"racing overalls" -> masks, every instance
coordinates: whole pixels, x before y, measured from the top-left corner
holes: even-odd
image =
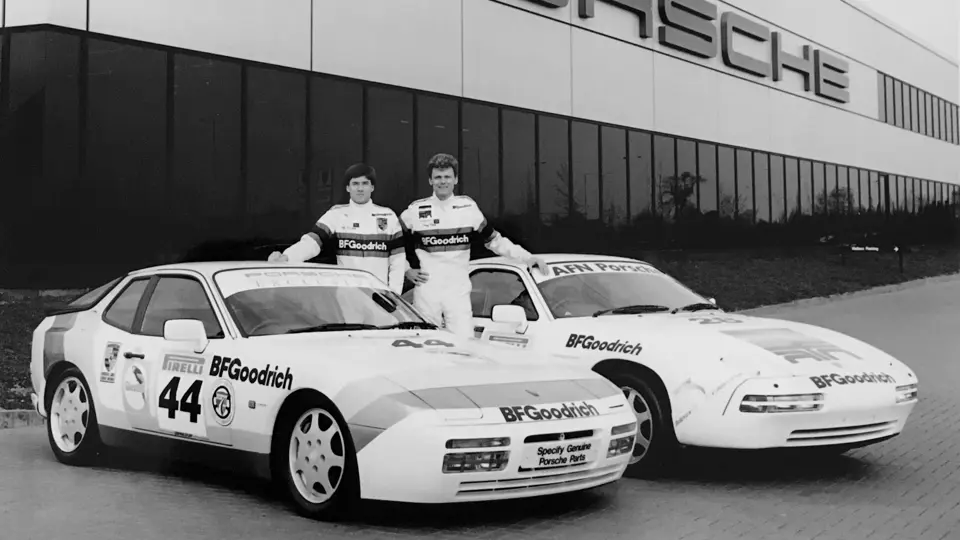
[[[291,262],[302,262],[318,255],[324,243],[335,241],[338,265],[369,271],[380,279],[399,295],[402,293],[406,263],[403,232],[396,214],[389,208],[377,205],[370,201],[362,205],[351,201],[347,204],[335,205],[320,217],[310,232],[303,235],[299,241],[283,252]]]
[[[414,305],[437,324],[444,323],[447,329],[463,337],[473,337],[472,310],[470,295],[472,286],[469,277],[470,248],[473,240],[478,239],[489,249],[498,255],[525,261],[533,256],[528,251],[504,237],[489,224],[474,200],[468,196],[452,196],[444,201],[434,196],[412,202],[401,214],[400,220],[405,232],[410,235],[422,270],[429,274],[426,283],[418,284],[414,290]]]

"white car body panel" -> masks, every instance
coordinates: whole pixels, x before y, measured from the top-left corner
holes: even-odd
[[[902,362],[879,349],[847,335],[812,325],[714,310],[554,318],[536,285],[552,277],[500,257],[471,261],[471,271],[509,271],[521,278],[529,296],[527,309],[536,309],[537,320],[529,320],[522,332],[507,323],[496,323],[489,317],[474,317],[476,335],[487,343],[554,355],[573,365],[599,370],[601,362],[618,361],[648,367],[661,379],[668,394],[677,442],[694,446],[751,449],[865,444],[899,434],[918,400],[896,403],[897,387],[918,383],[915,373]],[[597,261],[619,271],[637,271],[677,281],[644,262],[618,257],[554,254],[542,255],[554,274],[571,270],[598,272]],[[768,395],[824,393],[823,410],[807,412],[749,413],[739,411],[741,401],[746,394]],[[611,342],[615,352],[591,348],[594,342]],[[480,279],[473,280],[477,299],[490,292],[478,286]]]
[[[599,374],[522,351],[508,351],[473,340],[462,340],[443,330],[342,331],[242,338],[220,295],[221,287],[211,288],[215,272],[229,268],[257,270],[303,270],[323,274],[348,273],[353,283],[387,289],[380,281],[366,272],[316,264],[250,263],[201,263],[161,267],[133,273],[87,311],[50,316],[37,326],[33,336],[31,374],[38,410],[46,417],[46,378],[59,366],[70,364],[79,367],[91,390],[101,427],[208,447],[232,449],[265,457],[270,453],[274,424],[286,398],[301,389],[315,390],[332,400],[348,424],[356,447],[363,498],[428,503],[515,498],[574,491],[606,484],[622,477],[629,454],[606,458],[612,428],[636,421],[622,393]],[[132,277],[156,274],[190,275],[202,280],[226,336],[209,340],[204,351],[197,353],[190,344],[128,333],[103,321],[103,312]],[[590,464],[535,471],[518,470],[525,452],[537,452],[537,445],[524,445],[524,439],[533,435],[566,433],[591,429],[593,449],[600,449]],[[501,472],[441,473],[447,438],[510,437],[508,466]],[[192,422],[189,411],[175,410],[172,419],[159,400],[168,383],[178,377],[178,403],[190,387],[199,388],[199,416]],[[561,408],[566,405],[569,412],[550,419],[509,421],[517,415],[514,407]],[[493,491],[492,486],[525,485],[524,489]]]

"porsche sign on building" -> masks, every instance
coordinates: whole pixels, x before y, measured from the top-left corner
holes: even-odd
[[[83,286],[132,267],[183,260],[216,243],[246,247],[295,241],[331,205],[343,201],[343,170],[359,160],[373,165],[379,175],[373,200],[398,212],[429,191],[424,167],[432,154],[446,151],[459,157],[460,192],[472,196],[492,223],[530,250],[601,251],[617,248],[722,247],[816,243],[831,237],[883,231],[926,242],[954,215],[960,172],[957,60],[852,0],[1,0],[0,69],[0,286]]]

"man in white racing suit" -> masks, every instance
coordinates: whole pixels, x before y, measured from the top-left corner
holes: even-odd
[[[270,255],[269,261],[303,262],[318,255],[324,243],[335,242],[338,264],[348,267],[366,270],[378,277],[399,295],[403,292],[404,276],[407,264],[404,249],[404,235],[396,214],[392,209],[374,204],[371,198],[376,182],[376,170],[368,165],[359,162],[346,170],[344,180],[351,199],[347,204],[336,204],[320,217],[310,232],[303,235],[299,241],[286,249],[283,253],[275,252]]]
[[[412,244],[421,269],[410,268],[406,275],[414,284],[414,305],[437,324],[443,323],[446,328],[463,337],[473,337],[472,310],[470,298],[471,286],[469,275],[470,248],[473,240],[478,239],[489,249],[498,255],[520,260],[536,266],[544,273],[548,271],[545,262],[503,236],[490,225],[474,200],[468,196],[452,194],[458,181],[458,162],[452,155],[438,153],[427,163],[428,180],[434,191],[433,196],[414,201],[401,213],[400,220],[408,242]]]

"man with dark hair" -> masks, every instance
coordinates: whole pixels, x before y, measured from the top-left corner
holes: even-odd
[[[415,284],[413,304],[439,325],[442,321],[445,327],[463,337],[473,337],[472,312],[470,299],[471,285],[469,274],[470,249],[473,240],[479,240],[489,249],[498,255],[524,261],[546,273],[548,269],[545,262],[503,236],[489,224],[475,201],[469,196],[452,194],[458,182],[458,160],[449,154],[437,154],[430,159],[427,166],[428,181],[434,192],[432,196],[414,201],[401,213],[400,222],[420,264],[420,269],[410,268],[405,275]]]
[[[403,234],[398,217],[392,209],[374,204],[371,198],[376,182],[376,170],[362,162],[347,168],[344,179],[350,198],[349,203],[335,205],[319,218],[310,232],[304,234],[298,242],[283,251],[270,254],[269,261],[284,261],[301,262],[311,259],[319,254],[324,243],[335,241],[338,263],[343,266],[367,270],[379,278],[398,294],[402,294],[406,265]]]

